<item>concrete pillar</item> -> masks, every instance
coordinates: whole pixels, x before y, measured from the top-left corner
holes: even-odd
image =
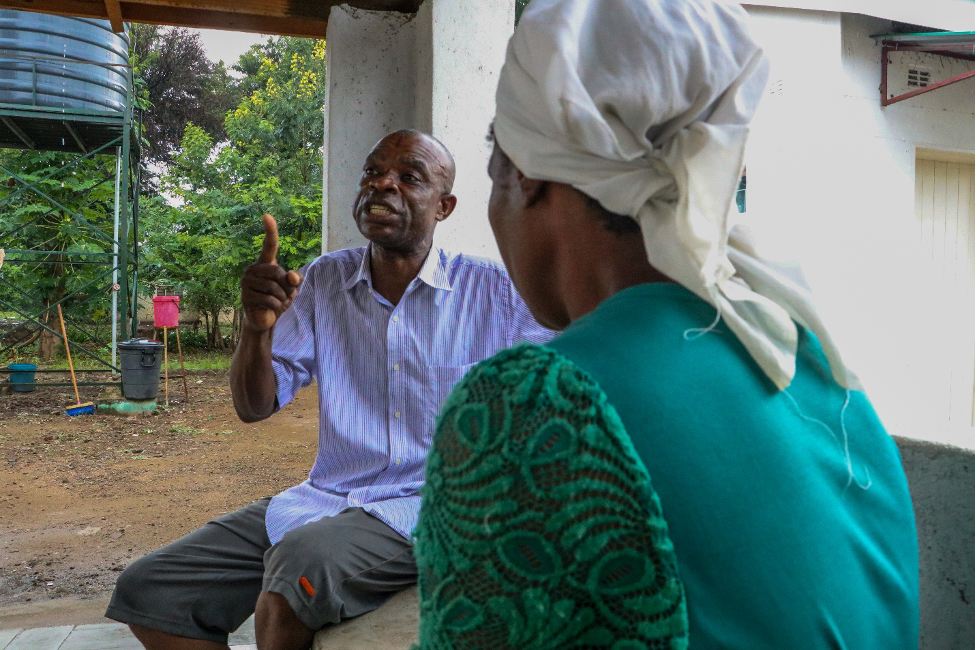
[[[495,257],[499,255],[487,221],[487,204],[490,187],[486,173],[490,148],[485,139],[494,111],[495,88],[514,20],[514,0],[490,0],[474,3],[458,0],[426,0],[416,15],[360,10],[344,5],[331,9],[327,34],[328,86],[325,109],[323,221],[323,252],[365,244],[352,219],[351,209],[364,156],[384,134],[404,127],[430,132],[442,141],[454,155],[458,170],[454,191],[459,200],[455,213],[437,228],[435,241],[451,250]]]
[[[323,220],[323,252],[365,244],[353,221],[351,209],[364,159],[370,148],[387,133],[398,129],[414,127],[414,88],[416,76],[414,49],[415,24],[412,15],[398,13],[361,10],[344,5],[331,9],[327,30],[327,89],[325,105]]]

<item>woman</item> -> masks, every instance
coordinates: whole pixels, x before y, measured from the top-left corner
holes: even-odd
[[[700,1],[533,0],[510,43],[497,94],[490,220],[509,273],[540,324],[564,332],[545,347],[522,345],[480,364],[458,385],[442,411],[429,460],[428,481],[416,536],[422,600],[421,648],[823,648],[916,649],[918,632],[918,558],[913,512],[898,452],[831,340],[801,279],[757,254],[746,231],[728,227],[750,120],[764,88],[767,66],[749,34],[742,8]]]

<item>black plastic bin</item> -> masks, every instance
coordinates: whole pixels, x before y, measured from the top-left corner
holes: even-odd
[[[164,345],[157,341],[145,339],[131,339],[118,344],[120,355],[122,391],[125,398],[131,400],[144,400],[157,398],[158,393]]]

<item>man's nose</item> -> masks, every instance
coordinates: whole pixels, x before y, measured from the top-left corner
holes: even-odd
[[[370,187],[377,190],[388,191],[396,187],[396,175],[392,172],[388,172],[383,174],[377,174],[370,182]]]

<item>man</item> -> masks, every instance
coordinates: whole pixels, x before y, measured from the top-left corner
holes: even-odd
[[[563,332],[545,346],[518,346],[478,365],[456,389],[441,415],[431,450],[415,551],[421,577],[421,648],[691,648],[698,650],[914,649],[918,647],[918,552],[912,505],[898,451],[832,341],[802,276],[760,255],[744,227],[729,229],[750,120],[765,89],[766,65],[741,6],[707,0],[533,0],[522,15],[507,51],[496,98],[489,219],[509,274],[539,322]],[[602,442],[623,429],[627,439],[615,445],[641,460],[642,471],[626,475]],[[646,544],[617,544],[643,528],[649,531]],[[479,412],[508,414],[506,418],[472,418]]]
[[[307,650],[318,628],[377,608],[395,592],[414,583],[417,576],[409,534],[415,525],[426,458],[435,416],[446,395],[472,364],[520,340],[546,341],[551,335],[534,321],[501,266],[488,261],[449,253],[432,245],[435,226],[452,214],[457,200],[451,193],[455,170],[450,152],[433,137],[414,131],[398,131],[382,139],[367,156],[352,212],[359,229],[370,242],[368,247],[341,251],[319,257],[300,274],[277,266],[277,231],[274,219],[265,215],[266,234],[260,260],[246,270],[241,282],[246,321],[230,373],[235,409],[245,422],[261,421],[287,405],[301,387],[317,382],[320,402],[319,452],[307,481],[271,499],[264,499],[209,523],[181,540],[135,562],[121,575],[106,616],[127,623],[147,649],[226,650],[227,635],[255,612],[257,646],[262,650]]]

